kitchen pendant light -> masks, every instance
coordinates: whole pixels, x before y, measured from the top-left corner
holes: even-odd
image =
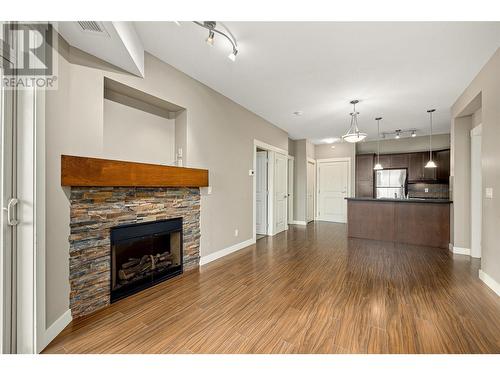
[[[430,152],[430,158],[426,165],[425,164],[425,168],[436,168],[437,166],[432,157],[432,137],[433,129],[432,116],[434,111],[435,113],[435,109],[431,109],[426,111],[429,113],[430,123],[430,149],[429,154]]]
[[[374,170],[382,170],[383,168],[380,163],[380,121],[382,118],[383,117],[378,117],[374,119],[377,121],[377,131],[378,129],[377,137],[377,162],[374,167]]]
[[[351,117],[350,126],[346,134],[342,136],[342,139],[350,143],[355,143],[363,140],[366,138],[367,134],[359,131],[357,117],[359,113],[356,110],[356,104],[359,103],[359,100],[353,100],[350,102],[353,106],[353,112],[350,113]]]

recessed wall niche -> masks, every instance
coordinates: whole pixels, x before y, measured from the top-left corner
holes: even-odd
[[[105,77],[104,82],[104,90],[103,149],[105,158],[166,165],[185,165],[186,157],[186,133],[187,129],[186,118],[186,109],[177,105]]]

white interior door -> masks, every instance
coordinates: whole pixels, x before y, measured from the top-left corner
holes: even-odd
[[[287,189],[288,181],[287,177],[288,163],[288,156],[279,153],[275,153],[274,174],[274,179],[273,183],[274,189],[274,221],[275,225],[274,233],[278,233],[287,229],[287,206],[288,202]]]
[[[482,216],[482,188],[481,143],[481,125],[480,125],[471,130],[471,256],[475,258],[481,258]]]
[[[293,215],[293,210],[294,188],[293,184],[294,174],[294,159],[289,157],[288,162],[288,209],[287,207],[288,215],[288,222],[289,224],[293,223],[294,220]]]
[[[318,214],[319,220],[345,223],[347,220],[347,203],[345,199],[348,193],[349,165],[348,161],[340,161],[336,162],[330,162],[320,163],[318,169],[318,181],[319,185],[318,194]]]
[[[268,158],[267,151],[257,151],[256,168],[256,234],[267,234],[268,200],[268,170],[267,172]]]
[[[307,192],[306,190],[307,198],[307,214],[306,221],[309,222],[314,220],[314,216],[315,208],[314,210],[315,203],[314,199],[315,195],[315,164],[309,161],[308,160],[307,167]]]

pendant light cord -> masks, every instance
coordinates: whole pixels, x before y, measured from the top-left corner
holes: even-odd
[[[433,120],[432,122],[433,115],[432,117],[433,111],[429,112],[430,116],[430,160],[432,161],[432,143],[433,125]]]
[[[378,119],[377,122],[378,135],[377,142],[377,164],[380,164],[380,119]]]

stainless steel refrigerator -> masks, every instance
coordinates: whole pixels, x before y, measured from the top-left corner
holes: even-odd
[[[385,170],[380,170],[376,171],[376,198],[386,198],[401,199],[405,198],[406,192],[406,183],[407,173],[406,169],[387,169]]]

